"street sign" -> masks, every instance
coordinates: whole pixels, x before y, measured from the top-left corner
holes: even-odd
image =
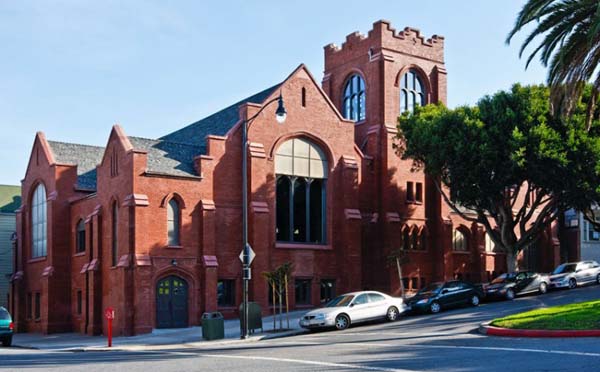
[[[245,268],[243,268],[243,280],[251,280],[251,268],[249,267]]]
[[[247,264],[250,265],[253,261],[256,255],[254,251],[252,249],[250,245],[250,244],[247,245],[248,253],[248,260]],[[241,262],[244,264],[244,251],[243,249],[239,256]]]

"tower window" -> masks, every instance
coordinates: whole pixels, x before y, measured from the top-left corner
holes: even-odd
[[[424,85],[421,79],[415,70],[411,69],[402,77],[400,84],[400,113],[409,112],[413,112],[415,106],[422,106],[426,104],[426,95],[427,93]]]
[[[303,87],[301,91],[301,103],[302,107],[306,107],[306,89]]]
[[[356,121],[360,121],[364,120],[366,116],[365,83],[361,76],[355,74],[348,79],[344,87],[343,104],[342,110],[344,118]]]

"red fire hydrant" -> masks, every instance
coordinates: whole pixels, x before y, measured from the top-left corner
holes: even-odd
[[[112,322],[115,317],[115,313],[113,307],[109,307],[105,309],[105,317],[107,320],[108,346],[108,347],[112,347]]]

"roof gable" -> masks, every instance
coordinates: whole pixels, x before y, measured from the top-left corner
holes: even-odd
[[[104,148],[102,147],[78,144],[54,141],[47,141],[57,164],[66,165],[72,165],[77,166],[77,188],[87,190],[96,190],[96,167],[102,160],[104,153]]]

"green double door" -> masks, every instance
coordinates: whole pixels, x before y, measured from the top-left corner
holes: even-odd
[[[156,296],[156,318],[157,328],[180,328],[188,326],[188,285],[186,281],[179,277],[175,276],[170,276],[161,280],[157,283]]]

